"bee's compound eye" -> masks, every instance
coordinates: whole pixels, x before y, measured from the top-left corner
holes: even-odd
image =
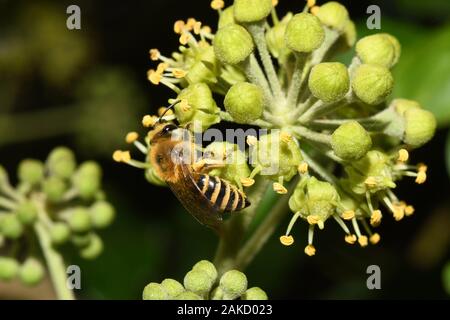
[[[177,126],[173,124],[168,124],[161,130],[161,134],[164,135],[170,134],[172,131],[177,129]]]

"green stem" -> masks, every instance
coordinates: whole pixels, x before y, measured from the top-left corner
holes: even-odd
[[[296,61],[295,68],[288,93],[287,103],[286,105],[292,110],[296,104],[297,106],[297,101],[305,76],[306,76],[305,71],[306,55],[302,54],[296,54]]]
[[[272,106],[273,102],[273,96],[268,82],[254,54],[251,54],[249,58],[243,63],[243,69],[246,76],[251,83],[258,85],[262,89],[267,100]]]
[[[342,99],[338,101],[334,102],[324,102],[321,100],[319,100],[309,109],[297,120],[301,123],[307,123],[313,120],[332,112],[341,107],[350,104],[352,101],[352,93],[351,91]]]
[[[276,100],[280,101],[284,101],[284,95],[282,90],[281,85],[276,72],[273,64],[272,59],[268,50],[264,32],[264,26],[259,24],[248,24],[248,29],[252,35],[260,56],[265,72],[269,80],[271,88]]]
[[[67,287],[67,276],[65,263],[61,255],[53,248],[50,237],[46,228],[45,227],[45,222],[48,217],[41,204],[38,204],[39,212],[39,220],[35,224],[35,230],[48,267],[51,279],[57,296],[59,300],[74,300],[75,298],[72,290]]]
[[[321,133],[316,132],[308,129],[308,128],[301,126],[293,126],[289,128],[299,140],[300,139],[304,138],[304,139],[323,144],[330,146],[331,144],[331,136],[327,134]]]

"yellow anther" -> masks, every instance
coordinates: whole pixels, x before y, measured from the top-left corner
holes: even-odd
[[[136,141],[139,137],[139,136],[137,132],[130,132],[126,135],[126,139],[125,139],[127,143],[132,143]]]
[[[398,156],[397,160],[401,162],[406,162],[409,158],[409,154],[407,150],[405,149],[400,149],[398,152]]]
[[[324,228],[324,221],[323,220],[319,220],[317,223],[318,226],[320,230],[323,230]]]
[[[358,238],[358,243],[359,243],[361,247],[366,247],[368,244],[368,237],[366,236],[361,236],[359,237]]]
[[[395,203],[397,204],[393,204],[393,215],[395,220],[398,221],[402,220],[404,218],[405,212],[405,205],[401,203]]]
[[[200,34],[201,30],[202,23],[198,21],[198,22],[195,23],[193,27],[194,34],[198,34],[196,35]]]
[[[311,8],[314,6],[315,6],[316,2],[316,0],[307,0],[307,5],[310,9]]]
[[[347,210],[342,213],[342,218],[345,220],[350,220],[354,218],[355,216],[355,212],[352,210]]]
[[[375,177],[370,176],[371,177],[369,177],[363,182],[369,187],[375,187],[377,184]]]
[[[307,221],[310,225],[314,225],[318,223],[319,221],[319,217],[316,215],[309,215],[306,219]]]
[[[113,160],[117,162],[128,162],[131,160],[131,156],[129,151],[125,151],[117,150],[113,153]]]
[[[423,164],[419,164],[421,165],[418,165],[418,169],[417,176],[415,181],[417,184],[421,184],[425,183],[425,182],[427,178],[427,173],[426,175],[427,170],[427,166]]]
[[[315,247],[311,244],[309,245],[307,245],[304,250],[305,254],[309,256],[314,256],[316,252],[316,251]]]
[[[176,34],[180,34],[182,33],[184,28],[185,28],[185,22],[181,20],[177,20],[174,24],[174,28],[173,26],[174,31]]]
[[[281,194],[286,194],[288,191],[283,185],[277,182],[276,182],[274,183],[273,184],[273,189],[276,193]]]
[[[380,235],[378,233],[374,233],[372,236],[371,235],[369,240],[371,244],[376,245],[378,242],[379,244],[380,239]]]
[[[280,0],[272,0],[272,6],[274,7],[278,5],[279,1]]]
[[[187,72],[181,69],[179,69],[177,68],[172,71],[173,76],[178,79],[184,78],[186,76]]]
[[[251,178],[241,178],[240,180],[241,184],[245,187],[249,187],[253,185],[255,182],[255,180]]]
[[[310,8],[310,10],[311,14],[316,15],[317,15],[320,9],[320,7],[318,6],[314,6]]]
[[[298,167],[298,171],[300,174],[304,174],[308,173],[308,164],[306,162],[302,162]]]
[[[191,108],[192,107],[188,104],[188,100],[186,99],[182,99],[180,103],[180,107],[183,112],[188,112]]]
[[[279,238],[279,239],[281,243],[285,246],[291,246],[294,242],[294,238],[290,235],[284,235]]]
[[[189,31],[192,30],[197,22],[197,20],[196,19],[191,17],[190,19],[189,17],[186,23],[186,27]]]
[[[158,85],[162,79],[162,75],[161,74],[156,72],[156,71],[152,69],[147,72],[147,77],[150,82],[155,85]]]
[[[181,35],[179,39],[180,44],[185,45],[187,44],[191,36],[189,33],[185,33],[181,34]]]
[[[288,143],[292,141],[292,135],[286,132],[281,132],[280,137],[281,141],[285,143]]]
[[[160,51],[158,49],[154,48],[155,49],[150,49],[149,54],[150,55],[150,59],[153,61],[157,61],[160,57]]]
[[[169,64],[164,62],[162,62],[158,64],[156,71],[157,73],[162,74],[169,66]]]
[[[349,243],[347,244],[352,244],[356,243],[357,239],[356,235],[352,234],[352,235],[349,234],[345,236],[345,242]]]
[[[258,141],[256,137],[256,136],[249,135],[248,137],[247,135],[246,141],[249,146],[254,146],[256,145]]]
[[[123,151],[122,154],[122,162],[129,162],[131,160],[131,156],[129,151]]]
[[[406,216],[410,216],[414,213],[415,209],[412,205],[407,205],[404,210]]]
[[[151,127],[155,124],[158,119],[157,117],[149,115],[145,115],[142,120],[142,125],[145,127]]]
[[[215,0],[211,1],[210,5],[213,10],[219,10],[223,9],[225,4],[223,0]]]
[[[201,33],[206,34],[211,34],[212,32],[212,31],[211,27],[210,27],[206,25],[202,27],[201,32]],[[204,41],[203,41],[199,44],[202,44],[203,43],[208,45],[209,47],[209,43],[208,43]]]
[[[163,106],[163,107],[158,108],[158,115],[161,116],[164,114],[165,115],[173,115],[173,113],[172,109],[167,109],[167,108]]]
[[[370,224],[373,226],[377,226],[381,223],[382,215],[381,211],[379,210],[374,210],[371,215],[370,220]]]

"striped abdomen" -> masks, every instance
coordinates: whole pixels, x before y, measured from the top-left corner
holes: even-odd
[[[200,174],[196,182],[198,187],[204,195],[218,211],[227,212],[239,211],[249,206],[250,204],[244,193],[240,191],[237,187],[224,180],[217,177],[204,174]]]

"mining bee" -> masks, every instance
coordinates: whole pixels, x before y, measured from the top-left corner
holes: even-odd
[[[172,123],[162,121],[163,114],[154,125],[148,136],[150,145],[150,150],[148,159],[158,176],[164,180],[187,210],[201,223],[219,231],[224,213],[236,212],[248,207],[250,203],[245,194],[238,187],[223,179],[207,174],[211,170],[225,164],[203,158],[196,162],[195,155],[196,146],[191,135],[188,130],[183,129]],[[176,102],[166,109],[166,112],[175,106]]]

